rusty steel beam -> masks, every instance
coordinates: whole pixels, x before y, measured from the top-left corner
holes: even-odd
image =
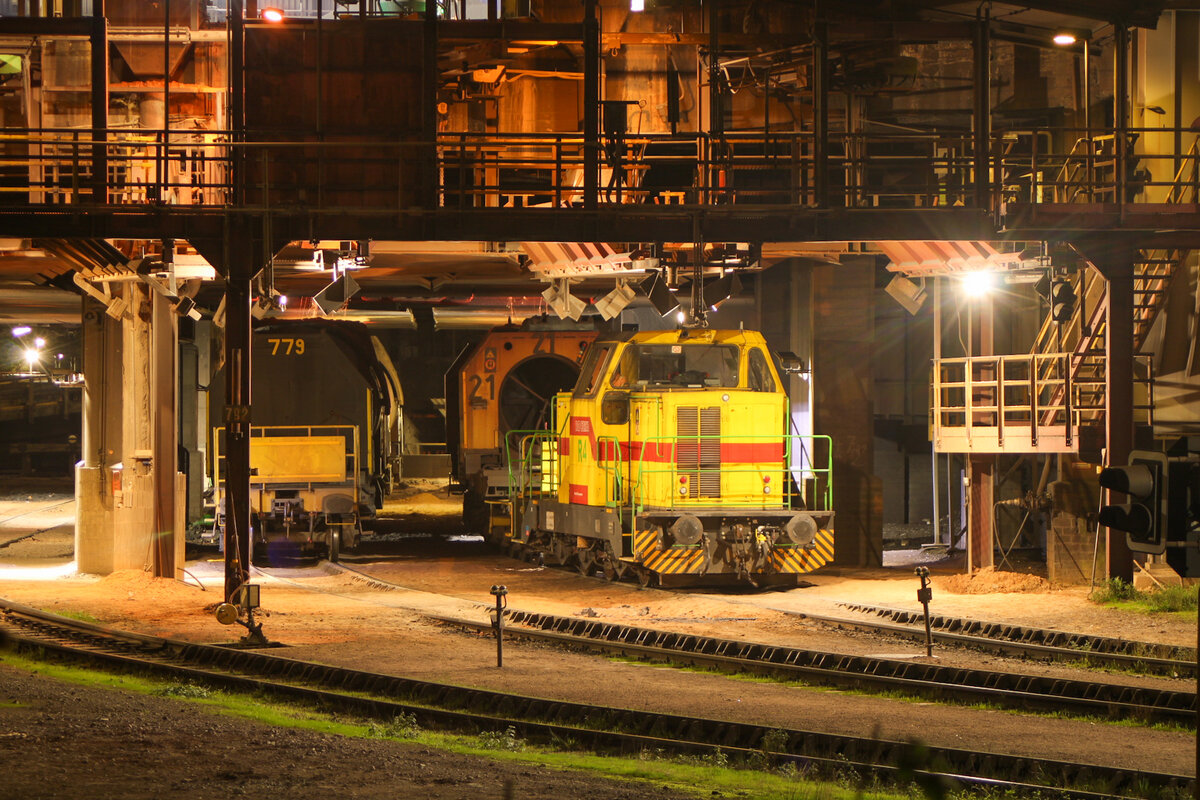
[[[600,150],[599,133],[600,83],[599,79],[600,67],[598,0],[585,0],[583,28],[584,40],[584,84],[583,89],[584,117],[583,121],[584,149],[584,209],[594,210],[597,204],[599,175],[599,156]]]
[[[236,595],[241,586],[248,581],[252,552],[250,501],[251,365],[252,320],[250,312],[253,270],[251,253],[255,252],[248,224],[232,224],[224,243],[226,275],[224,357],[226,369],[225,409],[224,416],[226,430],[225,443],[225,574],[224,591],[226,602],[236,603]]]
[[[991,95],[990,56],[990,20],[986,10],[981,10],[977,19],[973,50],[973,90],[974,110],[973,114],[974,140],[973,179],[974,203],[976,208],[987,208],[990,194],[990,146],[991,134],[990,99]]]
[[[829,205],[829,183],[828,162],[829,140],[829,38],[828,25],[824,18],[821,4],[817,3],[815,11],[813,52],[812,56],[813,124],[814,135],[813,146],[813,158],[815,205],[820,209]]]
[[[93,15],[89,23],[90,50],[92,146],[91,150],[92,182],[92,201],[99,204],[107,204],[108,156],[105,142],[108,124],[108,93],[109,77],[107,20],[105,16],[105,0],[93,0]]]

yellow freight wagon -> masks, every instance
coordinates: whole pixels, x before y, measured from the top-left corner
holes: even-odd
[[[592,573],[599,568],[612,581],[632,572],[645,584],[672,585],[738,583],[786,585],[833,559],[830,438],[789,433],[789,402],[774,360],[757,331],[683,330],[604,335],[590,347],[574,391],[556,395],[552,431],[509,431],[508,436],[512,514],[511,547]]]

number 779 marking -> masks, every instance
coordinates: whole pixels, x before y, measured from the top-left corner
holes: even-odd
[[[290,355],[294,354],[301,355],[305,352],[305,340],[302,338],[268,338],[267,342],[272,345],[271,355],[275,356],[280,354],[280,348],[281,344],[285,345],[283,355]]]

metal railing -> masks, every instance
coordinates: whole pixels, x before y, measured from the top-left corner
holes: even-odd
[[[1077,452],[1080,427],[1103,425],[1105,407],[1106,379],[1102,356],[1089,356],[1085,368],[1079,369],[1080,354],[1063,352],[943,359],[933,361],[930,434],[937,452]],[[1135,357],[1135,421],[1153,423],[1152,366],[1151,356]]]
[[[832,439],[828,435],[793,435],[781,436],[658,436],[634,443],[622,443],[614,437],[597,437],[595,459],[598,472],[604,476],[604,496],[597,500],[616,511],[620,521],[647,508],[680,508],[718,505],[733,509],[776,508],[803,508],[820,511],[831,511],[833,494]],[[560,481],[560,433],[545,431],[510,431],[506,436],[509,498],[525,500],[558,495]],[[682,466],[676,463],[680,447],[698,450],[707,442],[753,448],[762,455],[765,448],[778,450],[754,461],[710,467]],[[677,496],[675,490],[682,474],[697,478],[697,473],[706,470],[720,476],[720,498]],[[752,475],[753,481],[741,480]]]
[[[306,134],[250,132],[243,142],[229,132],[203,129],[158,131],[115,127],[96,137],[90,129],[7,129],[0,134],[0,203],[7,205],[178,205],[224,208],[234,202],[251,208],[368,209],[399,211],[420,207],[471,209],[510,207],[573,207],[587,204],[585,140],[580,134],[442,133],[435,142],[366,136],[324,142]],[[721,205],[752,204],[796,207],[919,208],[971,206],[976,203],[973,142],[969,135],[908,132],[830,134],[826,160],[817,161],[812,132],[659,135],[600,139],[601,156],[595,177],[597,204]],[[1200,157],[1194,144],[1181,154],[1137,154],[1137,169],[1116,170],[1111,136],[1076,137],[1066,128],[997,133],[990,153],[985,202],[995,212],[1014,202],[1179,202],[1200,195]],[[234,198],[232,178],[237,167],[244,176],[245,197]],[[107,178],[101,186],[92,164],[103,155]],[[817,196],[818,170],[828,188],[825,197]],[[1053,143],[1070,140],[1073,144],[1059,152]]]

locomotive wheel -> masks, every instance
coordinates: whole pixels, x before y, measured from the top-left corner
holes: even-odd
[[[580,549],[575,553],[576,563],[576,567],[581,575],[590,577],[594,571],[596,563],[596,559],[594,553],[589,549]]]
[[[605,578],[610,582],[615,582],[621,580],[627,570],[628,566],[626,563],[620,561],[610,543],[605,543],[603,551],[599,557]]]
[[[551,554],[555,560],[560,565],[564,565],[568,564],[569,560],[574,553],[575,548],[567,544],[565,540],[560,537],[554,537],[551,546]]]
[[[628,565],[624,563],[610,559],[606,559],[603,568],[605,579],[611,582],[616,582],[621,580],[627,570]]]
[[[643,588],[651,588],[658,585],[658,577],[656,573],[644,567],[639,566],[634,568],[636,572],[639,584]]]
[[[339,561],[340,555],[341,534],[340,529],[335,527],[329,532],[328,545],[328,560],[335,563]]]

